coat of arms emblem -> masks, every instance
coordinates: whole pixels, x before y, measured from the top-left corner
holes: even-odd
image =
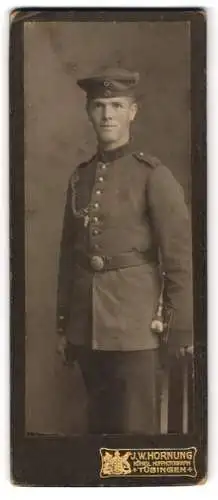
[[[114,476],[121,476],[131,474],[132,470],[131,468],[131,464],[128,459],[131,455],[131,451],[126,451],[122,456],[119,450],[114,450],[100,449],[101,459],[101,471],[100,473],[101,477],[109,476],[113,475]]]

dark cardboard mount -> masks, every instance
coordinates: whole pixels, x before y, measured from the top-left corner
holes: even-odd
[[[182,485],[198,484],[206,480],[207,468],[207,311],[206,288],[207,265],[206,256],[206,203],[207,181],[206,156],[206,11],[198,9],[77,9],[20,9],[10,12],[10,236],[11,297],[11,479],[14,484],[44,486],[137,486]],[[123,436],[84,436],[64,437],[41,435],[26,435],[25,430],[25,272],[24,263],[24,99],[23,76],[23,25],[26,20],[35,22],[56,21],[107,21],[114,20],[120,21],[191,21],[191,161],[192,171],[194,286],[195,374],[194,434],[188,435],[177,434],[161,435],[152,437],[127,435]],[[198,450],[196,463],[197,473],[196,478],[184,477],[122,477],[104,479],[100,478],[99,448],[181,448],[195,446]]]

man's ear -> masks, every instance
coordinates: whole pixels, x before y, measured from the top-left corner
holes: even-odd
[[[88,123],[89,121],[91,125],[92,124],[92,120],[90,112],[90,103],[88,100],[86,103],[86,110],[88,119]]]
[[[134,102],[136,101],[132,102],[130,110],[130,121],[134,121],[136,114],[138,110],[138,106],[136,102]]]
[[[89,118],[89,101],[87,98],[86,103],[86,107],[85,108]]]

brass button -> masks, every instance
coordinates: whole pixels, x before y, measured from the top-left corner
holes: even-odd
[[[104,179],[101,175],[98,179],[99,182],[103,182],[104,180]]]
[[[100,195],[101,194],[101,190],[97,189],[96,192],[97,195]]]
[[[98,223],[99,222],[99,218],[95,216],[93,218],[93,222]]]
[[[90,260],[91,267],[96,271],[99,271],[103,269],[104,267],[104,261],[103,257],[99,256],[95,256],[97,255],[93,256],[92,256]]]
[[[94,229],[93,231],[93,235],[98,235],[99,234],[99,230],[98,229]]]
[[[104,164],[102,164],[101,167],[104,171],[106,169],[106,165]]]
[[[96,244],[93,245],[93,249],[95,250],[99,250],[100,246],[100,245],[96,243]]]
[[[99,208],[99,203],[97,202],[94,203],[94,208],[97,209]]]

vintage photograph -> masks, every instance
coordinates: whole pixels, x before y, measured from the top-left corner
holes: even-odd
[[[180,351],[193,347],[192,300],[192,267],[190,209],[191,205],[190,133],[190,22],[121,22],[51,23],[24,22],[25,177],[26,223],[26,302],[27,306],[26,355],[26,430],[31,432],[54,433],[132,433],[158,434],[160,430],[159,408],[161,393],[160,339],[164,334],[164,311],[170,312],[167,344],[181,369]],[[164,272],[164,295],[160,296]],[[166,422],[162,430],[169,430]],[[70,365],[69,370],[61,361]]]
[[[35,437],[124,436],[187,436],[198,431],[195,425],[196,377],[195,368],[196,342],[194,300],[194,283],[193,214],[192,45],[191,22],[190,16],[175,19],[122,16],[83,17],[37,17],[37,13],[23,16],[23,46],[24,214],[25,290],[25,392],[24,431],[27,438]],[[137,452],[108,454],[107,447],[101,452],[103,477],[120,466],[125,476],[131,468],[127,457],[137,458]],[[189,471],[193,478],[197,473],[194,465]]]

